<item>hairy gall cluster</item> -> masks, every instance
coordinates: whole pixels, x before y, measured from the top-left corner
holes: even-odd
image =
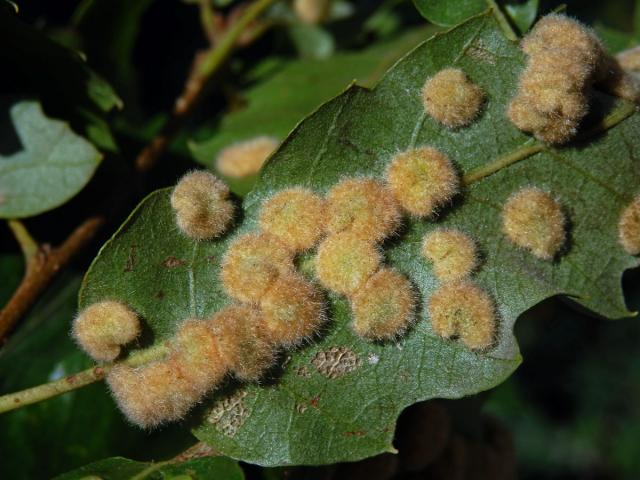
[[[261,311],[254,307],[249,305],[231,305],[214,314],[209,323],[216,337],[223,364],[229,365],[229,369],[239,380],[254,381],[259,379],[269,367],[273,365],[276,352],[272,344],[267,338],[261,328]]]
[[[449,201],[459,190],[459,180],[456,170],[446,155],[432,147],[422,147],[397,154],[393,159],[386,172],[387,180],[394,196],[408,213],[416,217],[423,218],[432,216],[438,207]]]
[[[378,247],[373,243],[362,239],[356,234],[349,232],[344,232],[327,237],[319,246],[316,261],[316,270],[317,276],[322,285],[328,289],[340,294],[348,295],[353,293],[362,286],[377,270],[382,260]]]
[[[290,273],[293,269],[293,253],[288,249],[274,236],[264,233],[249,233],[237,237],[230,245],[222,261],[221,280],[226,293],[233,299],[243,302],[258,302],[264,293],[280,274]]]
[[[394,233],[400,224],[401,216],[400,208],[395,198],[386,186],[376,180],[368,178],[347,178],[336,185],[327,193],[327,229],[331,235],[345,231],[349,231],[366,241],[379,241]]]
[[[279,277],[264,294],[260,301],[262,333],[275,345],[287,347],[291,347],[311,338],[323,324],[325,319],[323,298],[318,288],[295,272]]]
[[[425,258],[433,263],[433,269],[436,276],[440,282],[448,282],[460,280],[469,276],[476,267],[478,262],[478,257],[475,243],[471,237],[455,229],[449,229],[439,228],[426,235],[423,242],[422,253]]]
[[[260,136],[252,139],[232,144],[221,151],[218,155],[216,161],[216,169],[224,176],[237,179],[251,176],[258,173],[267,159],[277,148],[279,143],[276,139],[265,136]]]
[[[209,172],[203,171],[193,171],[182,177],[173,190],[171,197],[171,205],[175,211],[177,227],[188,237],[197,240],[207,240],[218,236],[225,232],[233,219],[234,207],[228,198],[229,190],[225,184]]]
[[[546,260],[552,260],[561,249],[565,242],[566,236],[565,216],[560,205],[551,195],[536,187],[528,187],[515,192],[507,201],[502,210],[503,231],[507,238],[516,245],[530,251],[534,256]]]
[[[219,385],[229,367],[224,361],[216,339],[207,322],[199,320],[187,320],[179,328],[171,344],[170,351],[165,359],[155,361],[135,368],[124,364],[118,364],[108,373],[107,382],[121,409],[131,422],[144,428],[150,428],[168,422],[180,419],[212,389]]]
[[[477,116],[482,106],[485,97],[482,89],[470,81],[466,74],[462,70],[455,68],[446,68],[427,80],[422,91],[422,96],[424,107],[428,114],[437,121],[450,128],[459,128],[470,124]]]
[[[98,361],[111,361],[117,358],[121,350],[121,346],[125,345],[137,338],[141,331],[140,321],[137,314],[127,306],[119,302],[111,300],[107,300],[92,304],[80,312],[73,322],[72,334],[78,344],[89,356]]]
[[[318,195],[307,189],[297,187],[281,190],[262,204],[259,220],[260,228],[265,232],[276,237],[287,247],[295,252],[304,251],[314,246],[324,233],[326,221],[325,216],[325,201]]]
[[[640,254],[640,196],[636,196],[634,200],[623,210],[618,223],[618,237],[620,243],[626,252],[632,255],[636,255]]]
[[[351,303],[353,314],[353,329],[361,337],[371,340],[388,340],[401,336],[412,322],[414,317],[415,301],[414,294],[410,282],[402,275],[390,268],[382,268],[376,273],[352,296]]]
[[[589,89],[594,80],[596,72],[604,56],[603,49],[598,39],[587,27],[564,15],[550,14],[540,20],[522,42],[522,49],[528,57],[528,63],[520,78],[519,90],[509,106],[508,115],[511,121],[521,130],[532,133],[540,140],[552,144],[562,144],[574,137],[581,121],[587,113]]]
[[[433,331],[440,336],[446,338],[459,338],[468,348],[476,350],[483,350],[492,346],[496,338],[497,321],[494,303],[488,294],[472,281],[464,280],[459,282],[445,283],[434,292],[429,301],[428,310]]]

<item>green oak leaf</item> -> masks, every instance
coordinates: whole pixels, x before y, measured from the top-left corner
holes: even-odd
[[[225,386],[192,415],[193,434],[227,456],[263,465],[316,464],[355,460],[393,449],[392,442],[396,419],[405,406],[430,398],[459,398],[490,389],[508,377],[522,361],[512,327],[521,314],[547,297],[563,294],[594,313],[609,318],[629,317],[620,288],[621,273],[639,263],[617,244],[617,216],[636,193],[640,172],[636,164],[640,118],[632,105],[597,94],[581,140],[563,148],[548,148],[516,129],[505,116],[505,110],[516,89],[525,59],[516,42],[507,40],[494,17],[485,13],[421,44],[390,69],[373,90],[352,86],[301,122],[266,164],[256,185],[243,202],[241,224],[224,239],[195,243],[178,233],[169,202],[170,189],[157,191],[145,199],[101,251],[87,274],[80,297],[82,307],[108,297],[122,300],[141,313],[159,343],[171,336],[179,322],[189,317],[207,317],[228,302],[219,283],[220,259],[233,236],[257,229],[257,214],[263,200],[283,188],[298,185],[325,192],[344,176],[366,175],[380,178],[395,153],[415,146],[432,145],[450,155],[463,175],[465,191],[453,206],[434,221],[406,221],[401,234],[383,245],[387,262],[412,280],[420,299],[416,325],[397,343],[378,344],[364,341],[352,333],[350,307],[345,299],[328,293],[329,323],[321,338],[300,349],[284,353],[281,366],[260,384]],[[430,265],[421,258],[420,247],[424,234],[439,226],[461,228],[478,241],[484,262],[474,279],[496,299],[500,320],[497,345],[488,352],[472,352],[457,341],[442,339],[433,333],[425,306],[437,283]],[[571,222],[568,249],[556,262],[543,262],[509,243],[501,234],[501,206],[514,190],[532,184],[551,191],[563,203]],[[479,119],[466,129],[449,130],[426,116],[420,98],[425,79],[449,65],[459,67],[487,93],[487,103]]]
[[[39,103],[32,101],[21,101],[11,107],[9,114],[19,141],[21,142],[21,150],[8,156],[0,155],[0,218],[19,218],[32,216],[52,209],[64,203],[76,194],[88,183],[103,157],[91,143],[72,131],[67,123],[45,116]]]
[[[133,479],[142,480],[209,480],[213,479],[228,480],[241,480],[245,478],[241,468],[235,461],[222,457],[210,457],[198,458],[186,461],[172,461],[152,463],[139,462],[120,457],[115,457],[102,460],[80,468],[62,475],[57,476],[54,480],[127,480]]]
[[[432,22],[438,25],[445,26],[453,26],[465,20],[486,10],[488,4],[487,0],[413,0],[415,6],[423,17]]]
[[[360,84],[371,85],[399,58],[411,48],[426,38],[428,32],[433,32],[435,28],[422,28],[407,33],[392,41],[376,45],[357,53],[338,53],[325,60],[299,60],[273,65],[262,64],[262,69],[276,72],[265,78],[258,78],[259,82],[247,91],[245,96],[246,106],[225,116],[211,134],[210,139],[189,142],[189,148],[196,161],[215,171],[215,159],[220,150],[236,142],[264,135],[283,140],[299,121],[323,103],[341,92],[351,82],[357,78]],[[244,179],[226,178],[235,194],[245,195],[256,182],[256,176]]]
[[[71,122],[74,128],[101,148],[111,150],[116,150],[115,142],[105,118],[105,114],[115,108],[122,108],[122,101],[108,83],[88,67],[80,54],[65,47],[49,38],[45,34],[20,20],[20,15],[10,8],[0,4],[0,44],[8,47],[0,49],[0,63],[4,68],[0,84],[3,88],[3,93],[38,98],[48,111]]]

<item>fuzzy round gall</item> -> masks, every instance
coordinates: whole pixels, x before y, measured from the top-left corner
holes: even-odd
[[[433,263],[433,270],[437,278],[442,282],[449,282],[459,280],[469,276],[476,267],[478,262],[478,257],[475,243],[472,238],[464,233],[454,229],[448,229],[440,228],[431,232],[424,237],[422,249],[422,253],[426,259]]]
[[[400,208],[391,191],[383,184],[373,179],[361,178],[350,178],[342,181],[333,187],[327,194],[327,229],[332,234],[349,231],[365,240],[378,241],[387,237],[397,229],[400,223],[401,215]]]
[[[272,366],[275,360],[276,349],[261,329],[261,314],[259,310],[249,305],[234,305],[223,308],[207,321],[210,328],[217,338],[219,350],[223,363],[229,366],[229,370],[239,379],[245,381],[255,381],[260,379],[268,368]]]
[[[262,230],[277,237],[282,243],[295,252],[304,251],[314,246],[323,234],[326,225],[325,202],[320,196],[307,189],[301,188],[290,188],[278,192],[264,202],[261,208],[259,219],[259,223]]]
[[[141,329],[140,321],[137,314],[127,306],[120,302],[111,300],[106,300],[90,305],[80,312],[73,322],[72,335],[80,347],[96,361],[112,361],[120,354],[121,346],[129,343],[139,336]]]
[[[446,155],[433,147],[422,147],[397,154],[393,159],[386,172],[387,181],[394,195],[404,209],[413,216],[423,218],[433,215],[438,207],[449,201],[459,190],[459,180],[456,170]]]
[[[444,284],[435,291],[429,300],[428,311],[433,331],[438,335],[445,338],[458,337],[469,348],[475,350],[482,350],[490,347],[495,343],[496,337],[497,322],[495,306],[489,295],[477,285],[469,280]]]
[[[470,81],[466,74],[462,70],[455,68],[445,68],[427,80],[422,91],[422,97],[424,108],[430,116],[440,123],[450,128],[457,128],[469,125],[478,115],[485,97],[482,89]]]
[[[358,236],[348,231],[327,237],[319,246],[316,261],[316,275],[321,284],[330,290],[341,294],[350,295],[363,285],[378,268],[382,260],[380,253],[375,244],[363,240]]]
[[[271,154],[277,149],[279,143],[276,139],[265,136],[258,137],[233,144],[220,151],[216,159],[216,169],[223,175],[227,177],[238,179],[249,177],[257,174]]]
[[[297,274],[289,274],[279,277],[269,288],[260,301],[261,321],[265,336],[275,345],[291,347],[311,338],[320,328],[324,322],[324,308],[322,295],[317,287]]]
[[[203,171],[195,171],[187,174],[181,178],[175,187],[171,195],[171,205],[174,210],[178,227],[186,236],[195,240],[206,240],[219,236],[227,230],[233,218],[234,206],[228,198],[229,191],[225,184],[209,172]]]
[[[249,233],[238,237],[231,243],[224,256],[222,262],[221,277],[223,288],[230,297],[243,302],[258,302],[264,293],[279,275],[293,271],[293,252],[287,248],[274,236],[264,233]]]
[[[353,321],[352,326],[354,330],[360,337],[370,340],[389,340],[401,336],[412,322],[414,317],[415,300],[411,285],[403,275],[390,268],[383,268],[376,273],[353,295],[351,303],[353,314]]]
[[[121,410],[131,422],[143,428],[152,428],[165,423],[178,420],[184,417],[189,410],[202,398],[202,394],[193,389],[189,380],[181,375],[181,371],[174,358],[150,363],[139,367],[134,368],[124,364],[116,364],[107,375],[107,383]]]
[[[622,212],[618,224],[618,239],[625,251],[631,255],[636,255],[640,254],[640,196],[637,196]]]
[[[566,240],[565,218],[560,205],[550,194],[536,187],[526,187],[511,195],[505,204],[502,211],[503,231],[507,238],[516,245],[530,251],[534,256],[546,260],[552,260],[560,251]]]

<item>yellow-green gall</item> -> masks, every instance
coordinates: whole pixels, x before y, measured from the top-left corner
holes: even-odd
[[[221,276],[222,284],[227,294],[234,299],[244,302],[258,302],[264,293],[278,276],[293,270],[293,253],[287,248],[274,236],[264,233],[249,233],[238,237],[232,242],[224,256],[222,262]]]
[[[438,207],[449,201],[458,192],[459,182],[457,173],[452,163],[446,155],[433,147],[422,147],[397,154],[393,159],[386,172],[387,181],[394,195],[404,209],[412,215],[423,218],[433,215]]]
[[[279,143],[276,139],[265,136],[260,136],[252,139],[232,144],[221,151],[218,155],[216,161],[216,168],[222,175],[232,178],[245,178],[257,174],[270,156],[277,148]]]
[[[182,177],[175,187],[171,195],[171,205],[175,212],[177,226],[187,236],[196,240],[207,240],[218,236],[225,232],[233,219],[234,207],[228,197],[229,191],[225,184],[209,172],[203,171],[193,171]]]
[[[324,321],[323,299],[319,289],[298,274],[288,274],[277,278],[271,286],[263,296],[260,302],[261,320],[265,335],[273,344],[288,347],[293,346],[311,338],[320,328]]]
[[[460,280],[470,275],[477,265],[478,259],[477,251],[475,243],[471,237],[460,231],[453,229],[449,229],[439,228],[426,235],[423,242],[422,251],[424,257],[433,263],[433,270],[437,278],[442,282],[448,282]]]
[[[425,109],[430,116],[440,123],[450,128],[458,128],[468,125],[477,117],[485,98],[483,90],[472,82],[463,71],[457,68],[445,68],[427,80],[422,91],[422,98]]]
[[[565,216],[559,203],[548,193],[536,187],[528,187],[522,189],[510,196],[502,210],[503,231],[507,238],[516,245],[530,251],[534,256],[546,260],[552,260],[564,245],[566,238]]]
[[[638,196],[623,210],[618,223],[618,231],[619,241],[626,252],[632,255],[636,255],[640,254],[640,196]]]
[[[337,293],[348,295],[354,292],[364,284],[378,268],[381,262],[381,255],[374,243],[365,241],[355,234],[350,232],[343,232],[328,237],[321,243],[318,249],[316,263],[316,275],[323,286]]]
[[[392,193],[385,185],[373,179],[363,178],[350,178],[342,181],[333,187],[327,194],[327,228],[330,233],[349,231],[365,240],[374,241],[381,240],[393,233],[399,227],[401,216],[400,208]]]
[[[401,274],[390,268],[383,268],[376,273],[352,296],[353,329],[361,337],[371,340],[387,340],[396,338],[403,334],[413,320],[415,304],[414,295],[409,281]]]
[[[475,350],[485,349],[493,345],[496,340],[497,319],[494,303],[488,294],[472,281],[462,281],[444,284],[435,291],[429,300],[428,311],[433,331],[438,335],[445,338],[458,337],[468,347]]]
[[[290,188],[278,192],[263,203],[259,218],[259,223],[262,230],[277,237],[281,242],[295,252],[304,251],[314,246],[323,235],[326,223],[325,202],[320,196],[305,188]]]
[[[229,370],[240,380],[253,381],[258,380],[274,362],[276,352],[274,346],[268,339],[261,328],[262,323],[260,310],[248,305],[232,305],[225,308],[215,314],[208,322],[217,339],[220,355],[224,364],[229,366]]]
[[[96,361],[111,361],[118,357],[122,346],[134,340],[141,332],[140,321],[137,314],[127,306],[120,302],[111,300],[106,300],[92,304],[80,312],[73,322],[72,335],[83,350]]]

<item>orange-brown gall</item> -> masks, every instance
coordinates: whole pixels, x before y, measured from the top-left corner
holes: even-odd
[[[618,236],[620,244],[621,244],[626,252],[632,255],[636,255],[640,254],[640,196],[638,196],[623,210],[618,223]]]
[[[387,340],[399,337],[404,333],[413,320],[414,316],[415,301],[411,285],[404,276],[392,269],[384,268],[373,275],[352,297],[353,322],[352,327],[359,336],[371,340]]]
[[[127,306],[117,301],[107,300],[92,304],[80,312],[73,322],[72,334],[79,345],[85,352],[95,360],[102,361],[112,361],[120,354],[121,346],[133,341],[140,333],[141,327],[138,315]]]
[[[288,274],[278,278],[267,291],[260,301],[261,317],[261,324],[265,335],[272,344],[288,347],[296,345],[318,332],[324,321],[324,310],[323,299],[319,289],[298,274]]]
[[[227,147],[220,152],[216,160],[216,168],[222,175],[232,178],[245,178],[257,174],[271,154],[277,149],[279,142],[271,137],[261,136],[256,138],[233,144]]]
[[[458,192],[459,182],[457,173],[452,163],[445,154],[432,147],[422,147],[397,154],[393,159],[387,170],[386,174],[390,189],[403,208],[413,216],[424,218],[433,215],[438,207],[449,201]]]
[[[261,312],[255,308],[247,305],[232,305],[225,308],[215,314],[208,322],[212,331],[216,337],[221,358],[223,363],[229,366],[229,370],[240,380],[253,381],[258,380],[273,363],[275,359],[275,347],[268,340],[261,328]]]
[[[575,136],[580,123],[588,111],[588,91],[603,60],[604,54],[601,44],[592,31],[578,22],[563,15],[551,14],[542,18],[522,42],[522,49],[528,56],[528,63],[521,75],[518,92],[508,107],[507,114],[512,123],[521,130],[531,133],[541,141],[553,144],[565,143]]]
[[[364,284],[378,268],[381,262],[381,256],[379,251],[373,243],[363,240],[358,236],[348,231],[327,237],[319,246],[316,261],[316,275],[323,286],[337,293],[348,295],[354,292]]]
[[[133,423],[144,428],[151,428],[167,422],[179,420],[202,398],[203,394],[192,388],[189,379],[183,376],[175,359],[168,359],[150,363],[139,367],[133,368],[124,364],[116,364],[107,376],[107,383],[120,408],[128,419]]]
[[[187,320],[178,328],[173,344],[172,357],[180,370],[181,376],[187,379],[193,389],[199,392],[205,393],[220,382],[229,368],[220,352],[218,340],[212,331],[208,322],[201,320]]]
[[[231,297],[242,302],[258,302],[264,293],[278,276],[293,271],[293,252],[287,248],[274,236],[264,233],[252,233],[242,235],[234,240],[229,247],[222,261],[221,280],[226,293]]]
[[[512,195],[505,204],[502,211],[503,231],[507,238],[516,245],[530,251],[534,256],[546,260],[552,260],[564,245],[566,238],[565,218],[561,206],[550,194],[534,187],[528,187],[520,190]]]
[[[458,337],[468,347],[475,350],[485,349],[493,345],[496,339],[497,320],[495,306],[489,295],[472,281],[462,281],[444,284],[434,292],[429,301],[428,310],[433,331],[440,336],[446,338]]]
[[[333,187],[327,194],[327,230],[333,234],[345,231],[351,232],[365,240],[376,241],[381,240],[393,233],[399,227],[401,216],[400,208],[391,191],[384,185],[376,180],[364,178],[351,178],[342,181]]]
[[[259,223],[262,230],[277,237],[281,242],[295,252],[304,251],[314,246],[323,234],[326,222],[325,209],[325,201],[321,197],[307,189],[301,188],[291,188],[280,191],[263,203],[259,218]]]
[[[485,98],[483,90],[472,82],[462,70],[455,68],[445,68],[427,80],[422,91],[422,98],[424,107],[428,114],[437,121],[450,128],[458,128],[468,125],[477,117]]]
[[[197,240],[207,240],[218,236],[225,232],[233,219],[234,207],[228,197],[229,191],[225,184],[209,172],[203,171],[193,171],[182,177],[175,187],[171,195],[171,205],[175,211],[177,227],[188,237]]]
[[[448,282],[460,280],[470,275],[472,271],[476,268],[478,260],[476,245],[472,238],[464,233],[454,229],[444,229],[440,228],[433,231],[425,236],[423,243],[422,252],[425,258],[433,263],[433,269],[436,276],[441,282]]]

